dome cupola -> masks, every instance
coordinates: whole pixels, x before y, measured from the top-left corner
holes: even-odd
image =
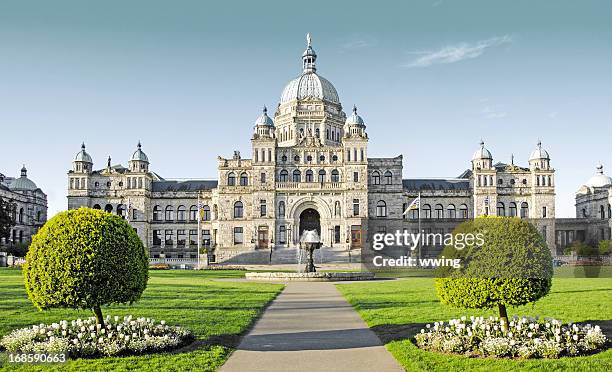
[[[366,127],[364,121],[361,116],[359,116],[357,112],[357,108],[354,104],[352,114],[348,116],[345,122],[345,126],[344,133],[345,131],[345,136],[349,137],[356,136],[366,137],[365,129]]]
[[[149,161],[147,156],[142,150],[142,146],[140,140],[137,145],[137,149],[133,154],[129,162],[129,169],[133,172],[148,172]]]
[[[21,169],[21,173],[20,178],[16,179],[9,184],[9,189],[13,191],[34,191],[38,188],[36,184],[31,180],[27,176],[27,170],[25,164]]]
[[[472,159],[472,165],[473,170],[480,169],[491,169],[493,160],[491,152],[485,147],[485,143],[482,139],[480,143],[480,148],[473,154]]]
[[[337,104],[340,103],[337,91],[333,85],[327,80],[316,73],[316,62],[317,56],[311,44],[310,33],[307,36],[307,47],[302,56],[303,64],[303,70],[301,75],[287,84],[283,90],[280,102],[281,105],[294,100],[311,99],[318,99]]]
[[[549,154],[542,146],[541,141],[538,141],[537,145],[535,150],[531,152],[529,159],[530,169],[537,169],[546,170],[550,169],[550,158]]]
[[[271,138],[274,137],[274,123],[272,119],[267,115],[267,107],[264,105],[261,115],[257,119],[255,123],[254,132],[254,138],[260,138],[267,137]]]
[[[585,186],[592,187],[607,187],[612,186],[612,179],[611,177],[604,174],[603,169],[603,165],[599,164],[596,169],[596,173],[589,179],[585,185]]]
[[[77,153],[73,162],[73,171],[79,173],[87,173],[92,171],[93,162],[91,157],[86,151],[86,147],[84,143],[81,144],[81,150]]]

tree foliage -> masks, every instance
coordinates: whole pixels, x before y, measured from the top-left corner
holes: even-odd
[[[461,269],[444,269],[436,280],[436,291],[442,302],[456,307],[467,308],[489,308],[498,306],[502,320],[507,318],[505,306],[510,305],[516,306],[535,301],[548,293],[551,287],[553,270],[551,253],[544,240],[535,227],[529,222],[520,218],[484,217],[463,223],[455,229],[454,234],[481,234],[484,242],[480,247],[476,242],[458,250],[454,245],[445,247],[442,254],[446,257],[461,258],[463,265]]]
[[[138,300],[146,287],[148,276],[148,259],[142,242],[131,226],[120,217],[103,211],[85,208],[60,213],[47,222],[33,238],[24,267],[25,283],[28,295],[33,304],[40,309],[60,307],[93,309],[102,324],[100,306],[115,303],[131,303]]]

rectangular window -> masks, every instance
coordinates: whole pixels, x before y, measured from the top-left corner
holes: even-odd
[[[233,236],[234,244],[236,245],[243,244],[243,228],[241,227],[234,227],[234,232]]]
[[[353,199],[353,216],[359,216],[359,199]]]
[[[189,230],[189,243],[192,247],[193,246],[197,245],[197,230]]]
[[[265,184],[266,182],[266,173],[263,173],[262,171],[260,178],[260,182],[261,184]]]
[[[186,242],[186,234],[185,230],[181,229],[182,230],[177,230],[177,245],[180,246],[185,246]]]
[[[337,224],[334,228],[334,242],[336,243],[340,243],[340,226],[338,225]]]
[[[210,230],[206,229],[204,230],[202,230],[202,243],[204,247],[210,247],[211,243],[211,239]]]
[[[153,245],[157,246],[161,245],[162,237],[161,230],[153,230]]]
[[[286,227],[285,225],[281,225],[279,228],[279,244],[286,244]]]
[[[172,246],[174,243],[174,235],[173,230],[165,230],[165,245],[170,246]]]
[[[266,200],[260,200],[260,216],[262,216],[263,217],[267,215],[267,211]]]
[[[547,208],[548,207],[544,206],[542,208],[542,217],[545,218],[547,217]]]
[[[359,174],[358,172],[354,172],[353,175],[353,180],[354,182],[358,182],[359,180]]]

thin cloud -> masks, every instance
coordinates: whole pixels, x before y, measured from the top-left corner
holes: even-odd
[[[507,112],[503,110],[496,106],[485,106],[481,111],[481,113],[485,118],[490,119],[499,119],[504,118],[507,116]]]
[[[447,64],[454,63],[469,59],[473,59],[478,57],[485,53],[488,49],[513,42],[511,35],[505,35],[501,37],[496,37],[472,43],[461,43],[454,45],[446,46],[437,50],[412,53],[421,56],[403,66],[413,68],[418,68],[427,67],[436,64]]]
[[[351,38],[345,41],[340,47],[343,52],[361,49],[372,47],[376,45],[377,41],[376,39],[369,35],[359,34],[361,35],[355,35]]]

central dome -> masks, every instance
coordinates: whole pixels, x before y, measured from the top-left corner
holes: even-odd
[[[337,91],[331,82],[315,73],[314,71],[310,73],[305,73],[288,83],[284,89],[281,98],[281,104],[297,99],[299,100],[309,98],[314,98],[329,101],[335,103],[340,103]]]
[[[280,104],[283,104],[291,101],[311,98],[323,100],[338,104],[340,103],[337,91],[333,85],[326,79],[320,76],[316,72],[316,66],[315,64],[317,56],[311,45],[310,35],[307,35],[308,45],[302,56],[303,62],[303,71],[301,75],[287,84],[282,92]]]

